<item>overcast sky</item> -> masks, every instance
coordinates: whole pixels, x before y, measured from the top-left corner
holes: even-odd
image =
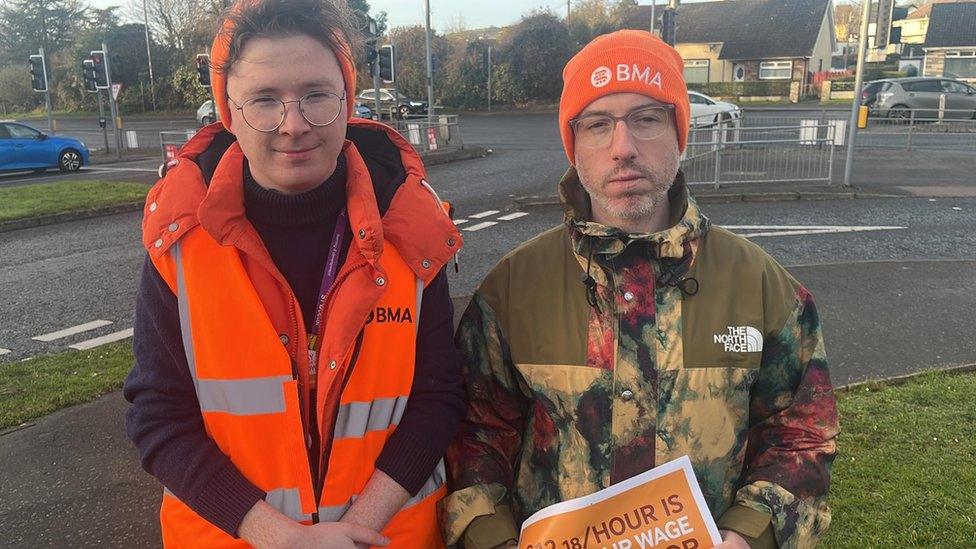
[[[431,23],[434,28],[440,30],[456,26],[456,21],[461,17],[466,28],[479,28],[491,26],[503,26],[516,22],[523,15],[533,10],[550,8],[562,17],[566,13],[566,0],[430,0],[431,10]],[[374,12],[387,11],[390,26],[401,26],[424,23],[424,0],[368,0]],[[92,5],[102,8],[112,5],[127,5],[131,0],[90,0]],[[650,0],[639,0],[639,4],[650,4]],[[668,0],[658,0],[659,6]]]

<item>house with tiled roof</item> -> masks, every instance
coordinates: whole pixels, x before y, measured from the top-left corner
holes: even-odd
[[[730,0],[726,1],[681,4],[677,11],[676,48],[685,60],[685,76],[690,84],[761,81],[778,82],[799,82],[804,93],[811,91],[812,74],[829,69],[835,42],[832,0]],[[623,18],[625,28],[650,29],[651,6],[636,6]],[[658,22],[663,10],[656,10]]]
[[[923,76],[948,77],[976,83],[976,2],[957,2],[955,3],[940,3],[932,5],[930,20],[923,46],[925,53],[923,68]]]

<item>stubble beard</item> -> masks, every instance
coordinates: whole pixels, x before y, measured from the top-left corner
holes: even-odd
[[[634,160],[619,165],[604,176],[597,179],[592,177],[582,169],[578,170],[579,179],[584,189],[590,197],[603,211],[616,218],[632,221],[645,219],[654,214],[663,203],[676,177],[679,167],[679,159],[675,156],[653,167],[640,165]],[[651,190],[637,192],[611,198],[605,191],[612,178],[624,172],[636,172],[651,183]],[[594,179],[598,180],[596,186],[592,183]]]

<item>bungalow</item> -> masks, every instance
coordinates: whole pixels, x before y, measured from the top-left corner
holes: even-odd
[[[685,77],[690,84],[761,81],[778,82],[798,82],[804,94],[811,91],[813,73],[830,70],[832,53],[835,47],[833,12],[830,0],[732,0],[726,1],[680,4],[677,11],[677,49],[685,61]],[[650,28],[651,6],[633,7],[623,21],[626,28],[646,29]]]
[[[956,3],[941,3],[933,5],[924,45],[925,56],[923,66],[923,76],[954,78],[976,83],[976,2],[958,2]]]

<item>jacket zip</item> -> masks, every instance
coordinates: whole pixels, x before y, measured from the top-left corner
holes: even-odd
[[[356,340],[353,353],[347,369],[344,375],[340,389],[340,395],[344,390],[349,380],[361,350],[365,330],[361,330]],[[316,502],[320,501],[321,495],[324,488],[324,481],[327,475],[328,467],[328,458],[321,461],[324,465],[316,480],[314,493]],[[323,448],[321,452],[326,457],[331,454],[331,448],[334,438],[330,437],[329,447],[327,449]],[[318,522],[317,513],[312,522]],[[338,406],[336,409],[336,416],[338,413]],[[336,417],[332,417],[332,424]]]

